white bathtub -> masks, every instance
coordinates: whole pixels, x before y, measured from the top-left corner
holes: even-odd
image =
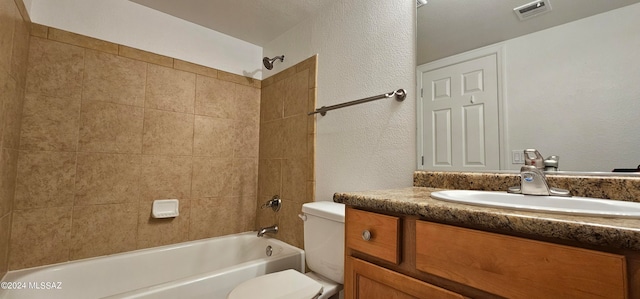
[[[266,237],[259,239],[254,231],[238,234],[129,252],[125,253],[9,272],[2,281],[0,299],[19,298],[45,298],[49,299],[64,298],[152,298],[156,299],[193,298],[224,298],[238,284],[248,279],[268,273],[289,269],[295,269],[304,273],[304,251],[280,241]],[[266,247],[271,245],[273,253],[270,257],[266,255]],[[8,286],[21,289],[7,290]]]

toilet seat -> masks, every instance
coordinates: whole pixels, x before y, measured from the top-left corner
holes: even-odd
[[[253,299],[258,298],[281,299],[307,299],[316,298],[323,290],[323,286],[318,282],[295,270],[291,269],[260,276],[246,281],[240,284],[231,291],[226,299]]]

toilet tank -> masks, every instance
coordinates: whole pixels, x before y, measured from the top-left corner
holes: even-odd
[[[344,280],[344,229],[345,205],[338,203],[326,201],[322,201],[303,204],[302,211],[306,217],[304,224],[304,247],[307,266],[314,272],[337,283],[343,284]]]

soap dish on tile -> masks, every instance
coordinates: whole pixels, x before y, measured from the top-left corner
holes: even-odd
[[[163,199],[161,200],[154,200],[152,210],[152,218],[170,218],[179,216],[179,203],[178,199]]]

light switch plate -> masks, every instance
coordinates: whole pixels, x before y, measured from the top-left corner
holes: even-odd
[[[525,163],[524,150],[512,150],[512,164],[523,164]]]

